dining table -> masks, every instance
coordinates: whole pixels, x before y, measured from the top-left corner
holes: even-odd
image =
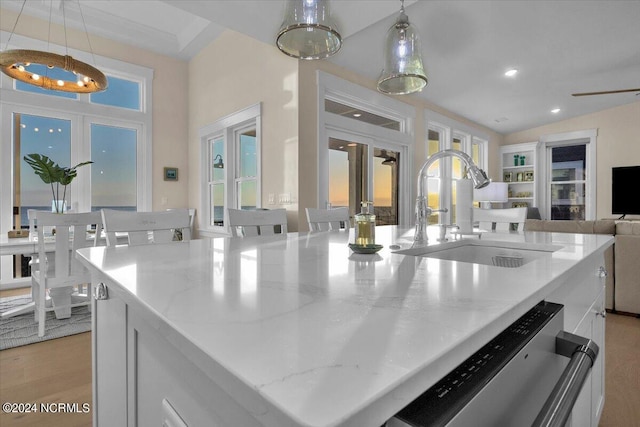
[[[37,245],[37,238],[32,236],[16,238],[9,238],[6,234],[0,235],[0,256],[11,255],[28,255],[37,253],[38,250]],[[55,236],[45,237],[45,247],[47,251],[53,251],[55,248]]]

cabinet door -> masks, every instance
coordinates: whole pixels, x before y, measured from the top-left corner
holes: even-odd
[[[605,323],[604,292],[599,299],[594,304],[592,327],[592,338],[599,347],[599,355],[592,369],[592,419],[591,426],[597,427],[603,410],[605,393]]]
[[[604,307],[604,292],[602,292],[594,302],[587,315],[580,324],[576,330],[576,334],[586,338],[590,338],[598,345],[599,349],[598,357],[592,367],[591,371],[573,408],[571,420],[571,425],[575,427],[585,427],[589,426],[594,427],[598,426],[604,402],[604,359],[605,355],[604,328],[604,318],[602,315]]]
[[[94,416],[94,426],[98,427],[121,426],[127,426],[127,367],[126,304],[111,291],[107,299],[99,300],[93,300],[92,305],[93,315],[92,320],[93,384]],[[94,286],[100,286],[99,282]]]

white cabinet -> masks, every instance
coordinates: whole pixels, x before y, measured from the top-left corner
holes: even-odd
[[[507,182],[509,194],[508,201],[504,206],[508,208],[522,206],[531,207],[537,206],[537,187],[536,182],[540,182],[540,176],[538,175],[537,142],[508,145],[500,147],[502,177],[502,181]]]
[[[93,356],[93,369],[94,427],[129,426],[165,426],[169,427],[202,426],[214,427],[227,426],[257,427],[261,425],[249,411],[238,404],[207,372],[211,371],[207,364],[200,363],[207,357],[191,348],[187,349],[183,338],[170,334],[167,326],[147,314],[143,308],[127,303],[117,286],[102,278],[100,282],[107,288],[107,298],[93,302],[93,320],[96,333],[92,334]]]

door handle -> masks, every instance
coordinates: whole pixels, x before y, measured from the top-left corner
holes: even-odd
[[[556,336],[556,353],[571,358],[571,359],[537,417],[532,426],[539,427],[561,427],[565,425],[570,415],[576,400],[589,373],[598,355],[599,348],[592,340],[563,331]]]

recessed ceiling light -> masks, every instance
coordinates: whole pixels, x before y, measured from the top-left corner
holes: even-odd
[[[348,144],[347,145],[347,146],[352,147],[357,146],[357,144],[355,143],[350,143]]]
[[[361,117],[362,114],[360,113],[354,113],[353,116],[354,117],[359,118],[357,117]]]
[[[551,113],[556,114],[560,112],[561,111],[560,108],[555,108],[551,110]]]
[[[505,72],[505,76],[510,77],[511,77],[515,76],[518,72],[518,70],[516,69],[510,69]]]

